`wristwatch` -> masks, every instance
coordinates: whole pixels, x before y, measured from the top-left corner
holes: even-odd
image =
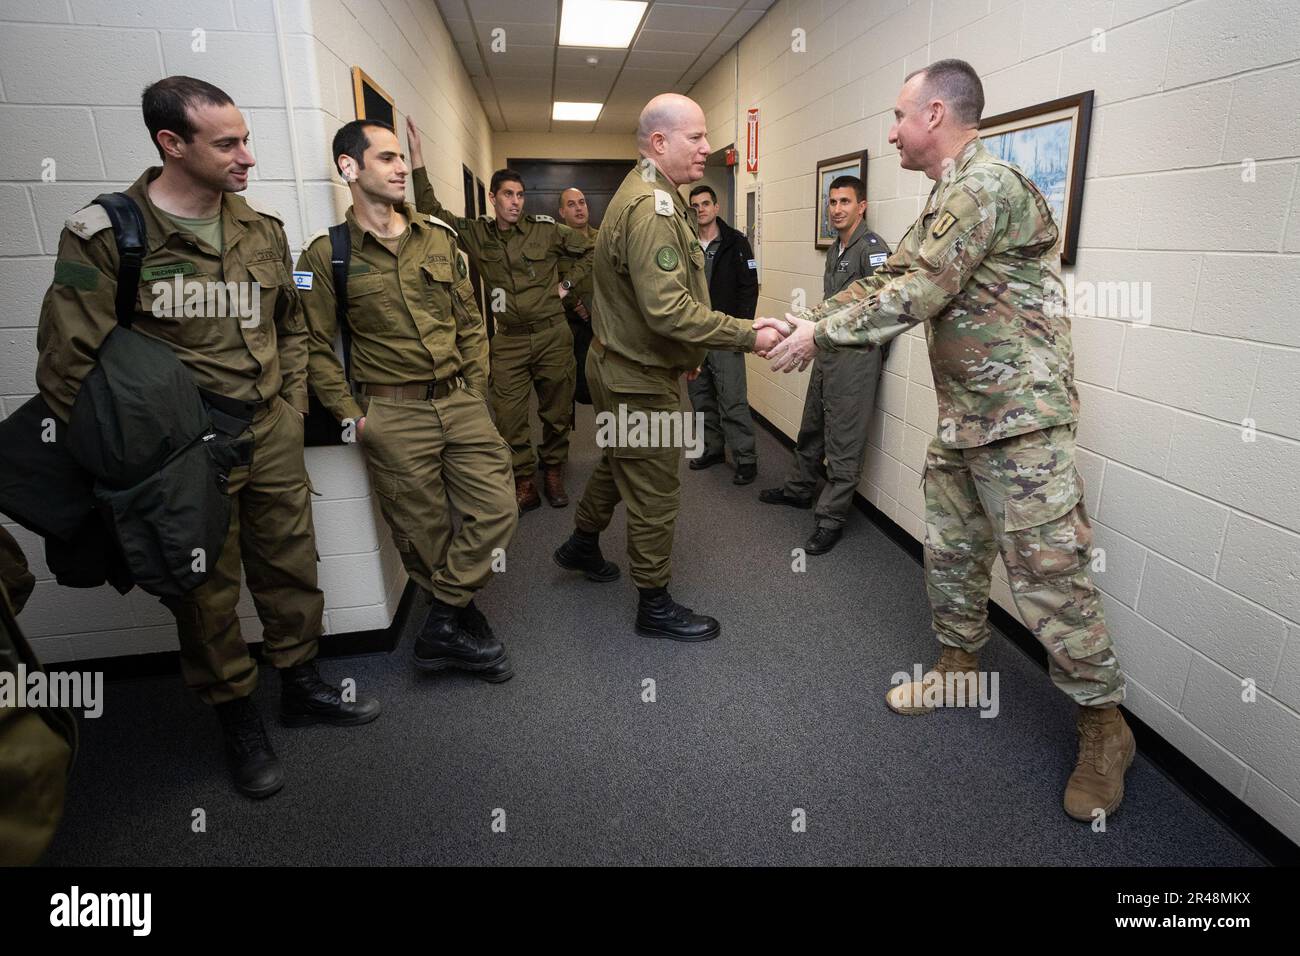
[[[561,288],[567,291],[572,290],[573,284],[567,279],[563,279],[560,284]]]

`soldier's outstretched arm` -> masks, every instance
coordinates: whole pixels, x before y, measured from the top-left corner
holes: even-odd
[[[75,215],[61,234],[52,282],[43,299],[38,325],[36,379],[39,390],[54,413],[67,423],[82,381],[96,365],[98,349],[117,323],[115,307],[118,259],[113,233],[106,213],[98,206],[91,206]]]
[[[965,285],[1006,227],[1005,213],[997,203],[994,191],[973,178],[953,186],[934,216],[915,257],[898,268],[901,253],[897,252],[874,275],[854,283],[808,316],[816,321],[815,340],[818,348],[831,351],[846,347],[878,347],[918,324],[938,316]]]
[[[653,201],[647,197],[633,205],[627,217],[626,261],[620,265],[631,275],[640,311],[654,332],[668,338],[729,351],[753,351],[757,334],[752,323],[706,307],[693,297],[688,282],[688,266],[679,256],[676,230],[670,218],[656,213]]]
[[[418,165],[413,172],[413,186],[415,193],[417,211],[434,216],[451,227],[456,231],[459,244],[476,262],[481,246],[480,237],[486,222],[461,216],[456,216],[438,201],[426,168]]]
[[[351,394],[342,363],[334,349],[334,342],[338,333],[333,275],[329,255],[330,246],[327,235],[309,242],[298,262],[298,271],[311,273],[310,288],[301,290],[300,294],[308,332],[308,375],[311,386],[324,406],[341,422],[348,419],[359,420],[364,413]]]

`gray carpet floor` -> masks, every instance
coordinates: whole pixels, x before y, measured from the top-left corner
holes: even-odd
[[[1074,709],[1030,659],[997,635],[982,660],[1000,675],[1000,714],[987,720],[971,709],[903,719],[882,702],[893,673],[931,662],[935,653],[921,568],[858,513],[831,555],[809,558],[806,573],[792,573],[790,553],[811,532],[811,513],[760,505],[756,494],[786,473],[790,453],[758,426],[760,480],[744,489],[732,485],[730,465],[692,473],[684,467],[672,590],[677,599],[724,622],[720,640],[694,645],[642,638],[633,629],[635,589],[627,579],[623,509],[601,543],[625,573],[618,583],[597,585],[555,567],[550,553],[569,533],[578,496],[596,458],[591,410],[580,405],[568,481],[574,505],[523,515],[503,573],[478,598],[514,658],[516,678],[496,686],[459,674],[423,675],[410,666],[410,629],[395,653],[326,660],[322,672],[335,682],[349,676],[385,706],[380,720],[363,727],[286,729],[274,721],[278,680],[264,667],[257,697],[288,777],[283,791],[262,803],[242,799],[229,785],[214,717],[172,677],[110,681],[102,718],[82,722],[82,746],[63,825],[45,862],[76,865],[477,864],[1257,865],[1260,858],[1140,755],[1128,776],[1126,801],[1101,834],[1064,816],[1060,796],[1075,757]],[[203,809],[207,831],[193,833],[194,810]],[[645,680],[654,680],[655,702],[643,701]]]

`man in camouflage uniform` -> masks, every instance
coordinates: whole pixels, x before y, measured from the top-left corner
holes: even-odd
[[[283,786],[283,773],[251,696],[259,673],[242,636],[238,615],[241,564],[262,625],[265,657],[282,675],[281,717],[290,726],[323,721],[346,726],[374,720],[380,710],[376,701],[344,702],[339,691],[321,680],[313,661],[322,627],[323,595],[317,586],[316,548],[303,446],[303,417],[307,409],[307,331],[291,277],[288,245],[280,218],[234,194],[246,189],[253,159],[242,115],[225,92],[199,79],[168,76],[144,90],[142,112],[164,166],[147,170],[126,192],[141,210],[148,238],[132,330],[167,343],[192,374],[217,427],[246,449],[246,462],[230,472],[227,490],[233,499],[227,540],[205,583],[183,597],[164,601],[177,620],[183,679],[219,715],[236,788],[249,797],[268,797]],[[37,385],[51,408],[65,421],[105,337],[116,326],[115,303],[119,257],[108,216],[100,205],[89,205],[69,219],[61,237],[53,282],[43,302],[38,333]],[[204,301],[204,314],[186,315],[161,305],[156,283],[182,281],[186,300]],[[261,311],[242,317],[215,298],[226,293],[224,283],[248,283]]]
[[[539,455],[545,472],[544,491],[551,505],[558,508],[570,503],[562,480],[574,410],[575,365],[573,344],[562,302],[572,286],[579,284],[591,268],[591,247],[584,238],[547,215],[523,215],[524,185],[518,173],[500,169],[492,175],[489,197],[497,215],[475,219],[456,216],[438,201],[424,165],[419,135],[412,120],[407,123],[417,211],[438,217],[456,229],[461,246],[471,258],[488,286],[488,304],[497,324],[490,348],[491,373],[490,397],[497,428],[511,447],[517,504],[521,513],[541,505],[534,478],[537,466],[528,414],[530,392],[536,389],[543,436]],[[560,260],[565,257],[578,259],[562,283],[559,274]]]
[[[594,281],[590,269],[583,274],[574,271],[581,259],[570,256],[561,258],[559,272],[562,284],[573,275],[579,276],[563,300],[566,315],[573,338],[576,373],[575,386],[575,401],[585,404],[592,404],[585,372],[585,362],[592,338],[591,311],[594,293]],[[588,207],[584,194],[576,187],[561,192],[559,214],[565,225],[585,238],[594,250],[598,229],[590,224]]]
[[[1052,681],[1078,705],[1079,757],[1063,795],[1067,814],[1085,822],[1119,807],[1136,744],[1117,705],[1124,699],[1124,682],[1089,569],[1092,533],[1074,460],[1078,409],[1069,324],[1059,272],[1058,228],[1042,195],[1019,169],[991,156],[977,135],[984,94],[976,72],[962,60],[941,60],[909,76],[897,101],[890,141],[898,146],[902,168],[923,170],[936,184],[921,215],[883,266],[801,317],[789,316],[795,332],[773,352],[774,368],[802,367],[819,350],[875,347],[924,322],[938,404],[938,434],[929,447],[924,474],[927,519],[926,574],[941,660],[921,681],[894,687],[887,696],[889,707],[902,714],[916,714],[955,704],[951,691],[974,679],[978,652],[990,637],[986,610],[992,564],[1002,554],[1016,605],[1029,628],[1047,650]]]
[[[311,334],[310,379],[317,396],[341,423],[353,423],[385,518],[409,575],[431,598],[430,610],[414,649],[414,664],[424,670],[461,669],[494,683],[509,679],[513,673],[505,650],[472,598],[492,576],[492,560],[507,547],[519,519],[510,491],[509,452],[487,411],[487,335],[452,228],[434,217],[420,214],[404,203],[406,167],[396,135],[388,124],[358,119],[342,126],[334,138],[333,157],[353,196],[345,218],[352,244],[346,291],[352,372],[364,410],[355,398],[334,348],[339,290],[335,287],[328,231],[309,240],[296,273]],[[462,517],[454,528],[448,502]]]
[[[627,544],[632,577],[640,593],[635,627],[645,635],[683,641],[706,641],[721,633],[718,621],[675,603],[668,593],[674,528],[679,506],[681,442],[640,443],[628,430],[625,441],[601,422],[682,419],[679,377],[696,374],[709,348],[764,352],[780,339],[774,329],[756,331],[753,323],[710,309],[704,255],[697,238],[695,218],[677,187],[701,179],[709,153],[704,113],[694,101],[677,94],[662,94],[649,102],[640,115],[638,142],[641,159],[617,190],[604,217],[596,248],[594,337],[587,364],[602,453],[575,515],[575,532],[553,555],[560,567],[583,572],[591,581],[615,581],[618,567],[604,559],[597,540],[621,500],[627,509]]]

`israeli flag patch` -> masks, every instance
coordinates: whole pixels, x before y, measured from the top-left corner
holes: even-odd
[[[884,253],[877,253],[869,256],[869,262],[872,267],[878,266],[884,263],[887,259],[888,255]]]
[[[295,271],[292,273],[295,287],[300,290],[309,291],[313,288],[314,273],[310,271]]]
[[[748,259],[747,265],[750,270],[757,270],[757,265],[756,260],[752,259]]]

